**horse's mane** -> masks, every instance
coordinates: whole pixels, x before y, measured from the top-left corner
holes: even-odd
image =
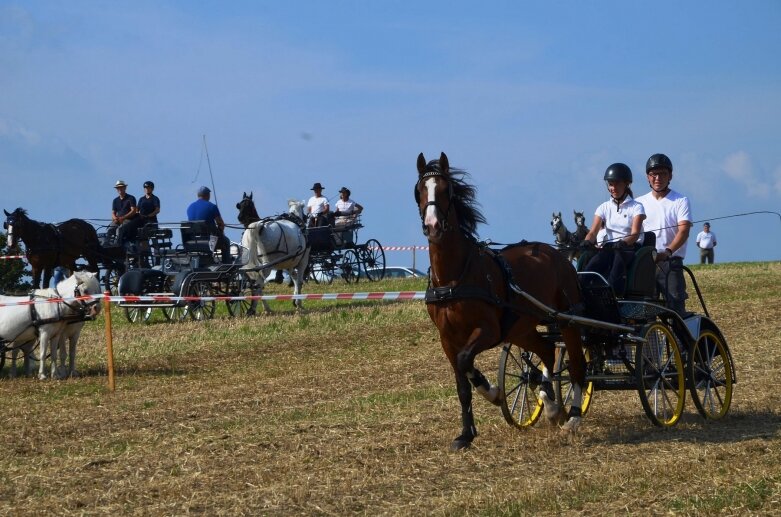
[[[450,200],[457,216],[461,230],[468,236],[472,238],[477,238],[477,225],[488,223],[479,208],[480,204],[476,199],[476,187],[466,182],[470,175],[467,171],[461,169],[450,167],[447,173],[443,173],[440,167],[439,159],[429,161],[426,167],[426,171],[438,172],[446,178],[450,185],[452,195]]]
[[[23,215],[29,218],[27,211],[21,207],[17,207],[12,213],[18,215]]]

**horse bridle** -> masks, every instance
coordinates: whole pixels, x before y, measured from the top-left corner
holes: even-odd
[[[453,205],[452,201],[453,195],[452,186],[444,173],[437,171],[428,171],[421,176],[415,186],[414,191],[415,200],[419,208],[419,214],[421,219],[423,234],[428,237],[429,231],[425,224],[425,213],[428,206],[433,206],[438,213],[443,215],[442,220],[442,232],[448,232],[451,228],[448,222],[448,216]],[[446,211],[443,211],[438,205],[436,201],[428,200],[424,206],[420,207],[420,198],[419,185],[426,180],[433,177],[441,177],[448,181],[448,206]]]

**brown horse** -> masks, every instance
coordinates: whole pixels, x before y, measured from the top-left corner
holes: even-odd
[[[7,246],[12,249],[19,240],[25,243],[27,261],[32,268],[34,288],[48,287],[54,268],[61,265],[72,272],[76,270],[75,262],[80,257],[84,257],[88,262],[90,271],[98,272],[98,257],[100,246],[96,231],[93,226],[81,219],[72,219],[56,225],[31,220],[24,209],[18,208],[11,213],[4,211],[7,218],[3,226],[8,232]],[[43,275],[43,285],[40,283]]]
[[[466,171],[450,168],[446,154],[427,163],[421,152],[417,161],[419,176],[414,190],[424,234],[428,238],[430,250],[431,282],[426,294],[427,309],[432,320],[438,328],[443,349],[454,370],[462,416],[462,432],[451,444],[451,450],[468,448],[477,434],[472,411],[472,386],[489,401],[498,405],[503,396],[474,365],[475,356],[506,341],[539,355],[544,365],[540,395],[547,419],[553,421],[559,418],[561,411],[555,400],[550,373],[554,370],[555,347],[540,336],[536,325],[556,323],[556,313],[572,310],[582,306],[575,270],[562,254],[547,244],[525,242],[509,246],[497,252],[476,240],[476,225],[486,221],[476,206],[474,187],[462,181]],[[562,333],[570,359],[570,372],[575,398],[567,421],[561,429],[574,434],[581,419],[581,389],[585,380],[585,363],[579,329],[563,326]]]

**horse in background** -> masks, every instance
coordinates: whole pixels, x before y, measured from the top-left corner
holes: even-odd
[[[64,345],[63,333],[69,338],[74,336],[73,330],[67,327],[78,327],[79,333],[84,321],[97,315],[101,307],[98,299],[86,299],[82,297],[91,297],[102,292],[96,273],[77,271],[69,277],[59,282],[55,288],[39,289],[32,292],[34,312],[29,304],[20,305],[19,302],[29,302],[31,297],[0,296],[0,303],[8,304],[0,313],[0,340],[7,342],[11,348],[18,345],[24,346],[38,338],[40,343],[39,379],[46,379],[45,362],[47,354],[51,354],[51,377],[64,378],[75,370],[75,353],[78,334],[71,340],[72,368],[68,370],[64,363],[64,352],[59,354],[61,361],[58,367],[57,362],[59,345]],[[72,301],[55,301],[72,297],[78,298]]]
[[[82,256],[88,261],[88,271],[98,272],[100,245],[95,228],[84,220],[78,219],[71,219],[58,224],[43,223],[30,219],[23,208],[18,208],[10,213],[4,209],[6,220],[3,227],[7,230],[7,245],[10,250],[20,241],[24,242],[27,260],[32,269],[33,288],[48,287],[55,267],[61,266],[71,271],[76,271],[75,261]]]
[[[573,210],[574,214],[574,218],[576,229],[573,235],[573,244],[577,246],[584,240],[590,229],[586,225],[586,220],[584,212],[580,212]]]
[[[246,228],[242,236],[242,249],[246,250],[247,260],[242,268],[255,285],[252,295],[262,295],[263,286],[272,269],[287,271],[293,283],[295,295],[301,294],[304,274],[309,261],[310,250],[301,224],[288,214],[261,219],[257,213],[252,196],[244,193],[242,199],[236,206],[239,211],[238,219]],[[248,313],[255,314],[257,306],[257,301],[253,301]],[[262,300],[264,312],[271,313],[270,308],[265,300]],[[303,306],[301,300],[294,300],[294,306],[299,309]]]
[[[424,236],[428,238],[431,269],[430,285],[426,292],[427,311],[438,330],[443,349],[454,371],[461,408],[462,432],[451,444],[451,450],[466,449],[477,435],[472,408],[472,386],[491,403],[499,405],[504,395],[474,366],[475,356],[508,341],[537,355],[545,366],[539,394],[547,420],[557,421],[561,412],[552,385],[556,346],[539,335],[538,325],[550,324],[556,315],[542,312],[528,296],[557,312],[572,311],[582,303],[575,270],[563,255],[547,244],[522,242],[497,251],[476,240],[476,226],[486,222],[475,201],[475,188],[464,181],[465,171],[450,168],[447,156],[443,152],[439,159],[427,163],[422,152],[417,159],[418,176],[413,190]],[[569,368],[573,390],[573,401],[568,419],[562,428],[563,432],[574,433],[581,420],[582,388],[585,384],[585,361],[579,328],[565,325],[561,331],[570,360]]]
[[[561,212],[552,214],[551,225],[554,236],[557,249],[567,256],[570,261],[576,260],[580,253],[579,244],[585,237],[589,230],[585,226],[585,218],[582,212],[574,211],[575,217],[575,221],[577,228],[575,234],[569,231],[563,221]]]

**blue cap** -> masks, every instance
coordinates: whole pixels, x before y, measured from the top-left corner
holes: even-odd
[[[208,194],[212,191],[207,187],[205,186],[201,186],[198,190],[198,195],[201,196],[207,194]]]

